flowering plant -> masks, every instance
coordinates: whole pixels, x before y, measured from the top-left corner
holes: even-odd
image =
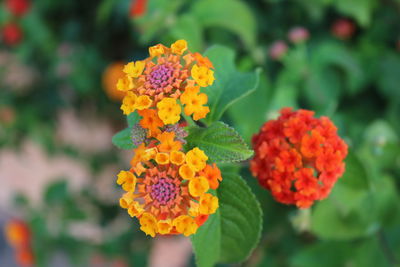
[[[258,71],[251,73],[242,73],[235,70],[233,52],[227,48],[216,46],[209,49],[204,55],[190,52],[186,40],[178,40],[169,47],[159,44],[149,48],[149,57],[141,61],[127,63],[123,68],[124,76],[117,81],[117,89],[125,94],[120,108],[128,119],[128,127],[115,135],[113,139],[114,144],[123,149],[133,149],[133,157],[130,163],[130,169],[121,171],[118,175],[117,182],[125,192],[120,199],[120,206],[128,211],[130,216],[138,218],[141,230],[149,236],[178,234],[191,235],[199,263],[205,264],[219,261],[220,254],[204,256],[210,246],[209,238],[215,239],[212,245],[218,252],[223,244],[223,232],[240,226],[246,234],[233,242],[238,246],[235,260],[244,259],[254,247],[260,235],[261,227],[261,209],[250,189],[235,172],[220,169],[222,163],[226,164],[248,159],[253,154],[238,133],[232,128],[218,120],[226,109],[235,101],[254,90],[258,82]],[[231,219],[231,214],[237,214],[236,218]]]

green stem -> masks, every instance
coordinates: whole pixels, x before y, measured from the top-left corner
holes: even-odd
[[[382,229],[378,232],[377,231],[377,236],[380,243],[380,245],[385,256],[391,265],[395,266],[399,263],[389,245]]]

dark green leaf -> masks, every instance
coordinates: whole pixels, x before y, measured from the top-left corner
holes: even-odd
[[[233,162],[245,160],[252,156],[253,151],[249,149],[247,145],[235,130],[222,122],[216,122],[205,128],[195,126],[190,128],[189,129],[189,134],[186,139],[188,148],[198,147],[203,150],[204,150],[210,161],[215,162]]]
[[[396,102],[400,104],[400,92],[399,88],[400,80],[400,58],[397,54],[391,53],[386,53],[380,60],[379,65],[379,74],[377,77],[378,88],[381,93],[389,99],[391,99]]]
[[[132,129],[129,127],[128,127],[114,135],[112,139],[112,143],[116,146],[121,149],[133,149],[135,146],[132,141],[131,133]]]
[[[253,134],[257,133],[264,122],[266,121],[267,113],[269,106],[269,94],[271,89],[269,84],[264,75],[260,79],[259,85],[255,91],[249,95],[238,101],[229,108],[227,112],[234,123],[238,132],[241,134],[246,142],[249,143]],[[250,120],[249,118],[249,114],[243,111],[248,109],[248,107],[252,107],[252,115]]]
[[[204,27],[220,27],[232,31],[238,35],[249,48],[254,47],[256,43],[256,22],[254,16],[248,6],[243,1],[235,0],[220,0],[216,1],[212,0],[198,0],[192,7],[191,12]]]
[[[236,70],[234,63],[234,53],[231,49],[221,46],[214,46],[207,50],[205,54],[212,62],[215,68],[215,80],[212,86],[208,87],[204,90],[208,96],[209,102],[210,112],[204,120],[207,124],[218,120],[222,116],[226,109],[236,101],[249,94],[255,90],[258,86],[260,69],[258,69],[254,72],[243,73]]]
[[[373,13],[374,10],[378,3],[377,2],[379,1],[373,0],[354,0],[350,1],[346,0],[335,0],[334,2],[336,7],[338,11],[346,15],[351,16],[355,19],[356,19],[359,24],[363,26],[367,26],[370,24]]]
[[[128,127],[132,127],[140,121],[140,117],[138,113],[137,112],[134,112],[130,113],[127,117],[127,119]]]
[[[224,173],[222,181],[217,191],[217,195],[219,199],[219,208],[215,214],[210,217],[210,221],[203,225],[199,230],[192,238],[197,264],[201,267],[205,267],[212,266],[218,262],[231,263],[244,261],[250,254],[257,244],[260,238],[262,225],[262,212],[259,204],[255,196],[242,178],[236,174]]]
[[[67,183],[65,180],[61,180],[53,183],[49,185],[45,192],[44,197],[45,202],[49,204],[58,203],[64,202],[68,197],[68,192]]]
[[[193,243],[193,247],[196,258],[197,265],[200,267],[214,266],[219,260],[221,252],[221,218],[220,212],[216,212],[215,214],[211,215],[205,224],[199,228],[197,232],[191,239]]]
[[[171,29],[171,34],[174,40],[183,39],[187,41],[189,45],[190,51],[199,51],[202,49],[203,45],[202,29],[199,24],[199,23],[193,16],[187,15],[183,15],[179,17],[177,22]]]

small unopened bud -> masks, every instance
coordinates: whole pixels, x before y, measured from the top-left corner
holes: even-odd
[[[288,48],[287,44],[283,41],[281,40],[277,40],[279,41],[275,41],[271,46],[269,50],[270,57],[273,59],[278,60],[282,58],[286,53],[288,49]]]
[[[309,32],[306,28],[299,26],[295,27],[294,27],[289,31],[288,36],[289,40],[294,43],[300,43],[305,41],[309,39]]]
[[[141,127],[140,124],[135,124],[132,128],[131,135],[132,141],[135,146],[138,146],[144,142],[146,138],[146,130]]]
[[[175,132],[175,136],[176,140],[177,140],[183,143],[184,144],[186,144],[186,140],[184,139],[188,136],[188,132],[183,128],[186,126],[182,126],[177,123],[178,124],[170,125],[165,126],[165,131],[168,132]]]
[[[354,23],[350,20],[346,19],[341,18],[343,19],[340,19],[336,20],[332,27],[332,34],[338,38],[344,40],[348,39],[352,37],[356,29],[356,27]]]

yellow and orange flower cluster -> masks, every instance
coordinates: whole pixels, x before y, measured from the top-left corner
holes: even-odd
[[[205,93],[200,92],[200,87],[206,87],[213,84],[214,78],[213,66],[209,59],[197,53],[189,53],[186,41],[178,40],[169,47],[159,44],[149,48],[150,57],[142,61],[131,62],[124,66],[123,71],[126,75],[118,80],[117,89],[126,94],[122,102],[121,108],[126,115],[136,111],[142,118],[132,129],[132,141],[137,147],[134,151],[134,156],[131,162],[131,168],[118,174],[117,182],[125,192],[120,200],[120,206],[128,211],[129,215],[138,218],[141,226],[141,230],[153,237],[157,235],[182,234],[186,236],[196,233],[197,229],[207,220],[209,215],[215,213],[218,207],[218,198],[211,193],[210,189],[217,189],[222,178],[221,173],[217,166],[207,164],[208,157],[202,150],[196,147],[185,153],[183,146],[187,133],[183,126],[186,122],[180,122],[182,112],[196,120],[205,118],[210,110],[206,105],[209,99]]]
[[[130,216],[138,218],[143,232],[153,237],[157,235],[182,234],[186,236],[194,234],[197,230],[207,219],[209,215],[215,213],[218,207],[218,198],[209,192],[209,188],[216,189],[222,179],[220,170],[215,164],[207,165],[208,158],[203,151],[196,147],[186,153],[182,149],[182,142],[175,138],[175,132],[163,132],[147,144],[143,143],[134,150],[134,156],[131,162],[131,169],[127,171],[121,171],[118,175],[117,182],[125,192],[120,200],[120,206],[128,211]]]
[[[6,223],[4,230],[5,237],[9,245],[13,248],[15,255],[15,259],[19,266],[23,266],[26,267],[35,265],[35,260],[32,248],[31,241],[31,232],[29,226],[23,221],[17,219],[13,219]]]
[[[119,79],[117,83],[117,89],[126,93],[121,106],[123,113],[127,115],[137,110],[154,118],[152,125],[161,124],[174,124],[179,121],[182,110],[181,105],[184,106],[185,115],[192,116],[195,121],[204,118],[210,110],[205,104],[207,104],[208,98],[206,94],[200,92],[200,87],[206,87],[212,85],[214,81],[214,77],[213,66],[209,59],[197,53],[193,53],[189,52],[186,40],[178,40],[169,47],[159,44],[149,48],[150,57],[141,61],[131,62],[125,65],[123,69],[125,76]],[[154,135],[159,133],[151,131]]]

